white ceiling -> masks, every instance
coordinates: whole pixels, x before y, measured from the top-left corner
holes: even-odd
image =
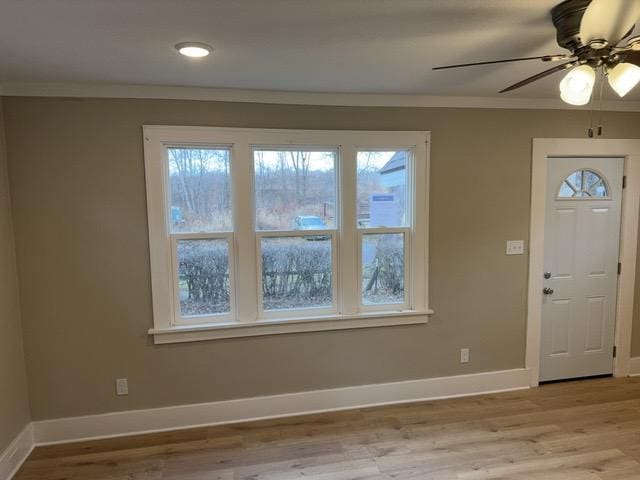
[[[491,97],[508,85],[550,66],[537,61],[436,72],[430,70],[437,65],[560,52],[548,10],[560,0],[12,0],[0,0],[0,83],[47,82],[160,85],[309,92],[403,94]],[[503,96],[519,98],[556,98],[560,73],[552,77]],[[173,44],[184,41],[203,41],[215,47],[214,55],[198,60],[184,58],[174,51]],[[640,100],[640,88],[628,98]],[[613,99],[613,92],[609,90],[606,97]]]

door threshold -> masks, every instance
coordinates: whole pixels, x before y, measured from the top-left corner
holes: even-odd
[[[540,386],[551,384],[578,381],[590,380],[606,378],[613,378],[613,373],[610,374],[604,374],[589,376],[576,377],[561,379],[542,381],[538,382]]]

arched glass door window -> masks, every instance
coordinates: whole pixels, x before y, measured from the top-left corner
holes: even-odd
[[[608,197],[608,189],[606,181],[601,175],[594,171],[586,169],[581,169],[573,172],[565,179],[560,187],[558,194],[558,198],[599,198]]]

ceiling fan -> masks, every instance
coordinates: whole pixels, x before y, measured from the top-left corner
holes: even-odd
[[[584,105],[589,103],[593,92],[597,71],[602,70],[613,90],[622,98],[640,82],[640,36],[629,37],[632,33],[636,23],[640,18],[640,0],[566,0],[551,9],[551,17],[557,32],[557,44],[571,53],[499,60],[435,67],[435,70],[533,60],[547,62],[566,61],[503,89],[500,93],[514,90],[558,72],[570,70],[560,82],[560,95],[563,101],[573,105]]]

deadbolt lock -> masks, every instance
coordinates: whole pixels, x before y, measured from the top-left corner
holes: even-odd
[[[551,272],[545,272],[543,275],[544,278],[546,279],[550,279],[551,277]]]

